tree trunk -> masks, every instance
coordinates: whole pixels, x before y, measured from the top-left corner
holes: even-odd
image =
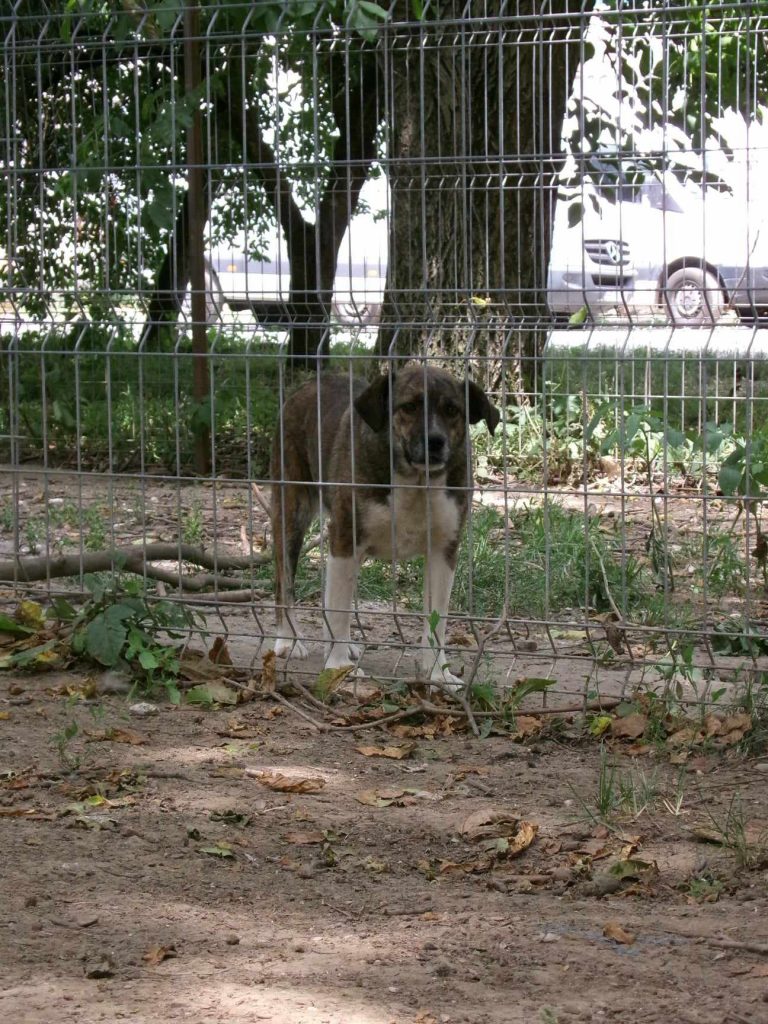
[[[579,55],[579,3],[523,0],[501,6],[489,1],[439,0],[430,4],[422,24],[392,22],[385,52],[389,102],[389,176],[392,198],[388,286],[379,341],[380,355],[432,354],[479,357],[475,376],[485,384],[499,384],[500,357],[511,357],[517,379],[506,383],[509,390],[532,386],[540,338],[556,191],[555,174],[561,160],[561,126]],[[405,5],[397,11],[407,20]]]

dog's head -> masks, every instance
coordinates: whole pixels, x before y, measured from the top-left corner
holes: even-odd
[[[396,469],[423,471],[428,467],[432,475],[445,471],[454,454],[464,448],[467,424],[485,420],[489,430],[493,434],[501,416],[480,387],[470,380],[459,380],[446,371],[437,368],[412,365],[394,374],[380,377],[355,399],[354,407],[366,424],[377,433],[389,426],[391,435]]]

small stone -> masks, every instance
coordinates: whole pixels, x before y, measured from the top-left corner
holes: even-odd
[[[762,763],[754,764],[754,768],[756,771],[768,773],[768,762],[760,762]]]
[[[29,908],[37,906],[38,901],[36,896],[27,896],[24,902],[24,907]]]
[[[232,946],[240,944],[240,936],[233,934],[229,934],[225,939],[226,944]]]
[[[114,975],[115,965],[110,956],[105,956],[100,959],[86,964],[85,967],[85,978],[95,980],[109,978]]]
[[[310,879],[315,876],[315,872],[314,867],[310,864],[302,864],[299,868],[297,872],[298,877],[305,879]]]
[[[135,717],[142,718],[149,717],[158,714],[159,708],[154,704],[147,702],[140,702],[129,706],[129,713]]]

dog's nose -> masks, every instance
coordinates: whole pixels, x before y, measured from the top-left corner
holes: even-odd
[[[429,460],[435,462],[444,461],[446,441],[443,434],[428,434],[427,443]]]

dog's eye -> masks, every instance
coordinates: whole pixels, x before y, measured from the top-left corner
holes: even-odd
[[[402,411],[408,414],[414,414],[418,411],[419,407],[419,403],[415,400],[411,400],[400,405],[399,408]]]
[[[444,412],[447,417],[451,418],[455,418],[461,415],[461,409],[455,404],[451,402],[447,402],[444,406]]]

